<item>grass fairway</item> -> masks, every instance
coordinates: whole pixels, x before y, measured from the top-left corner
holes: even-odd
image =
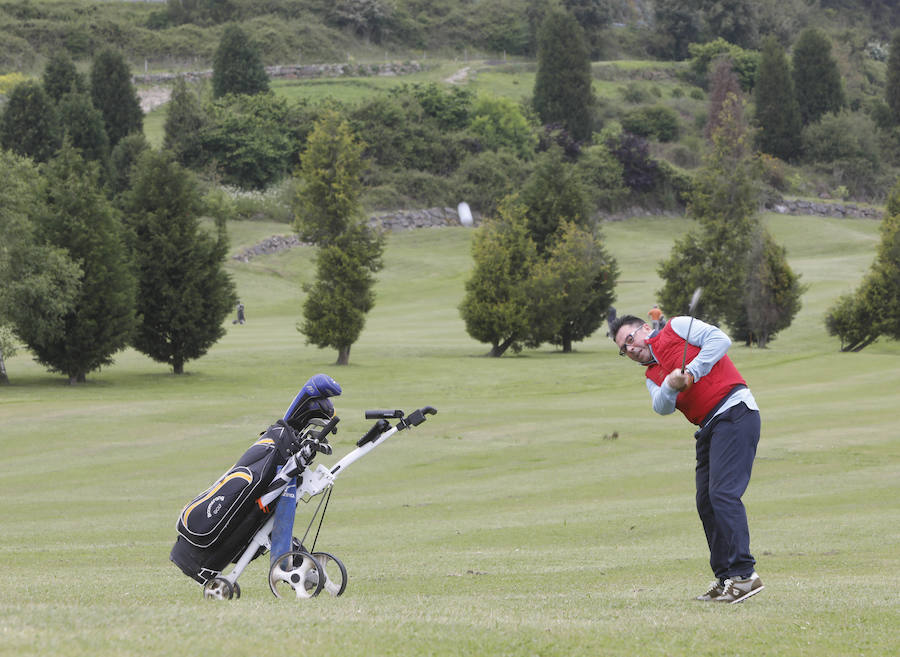
[[[705,542],[693,504],[693,439],[685,419],[652,414],[639,367],[618,357],[602,331],[566,356],[548,347],[492,360],[466,333],[457,311],[471,265],[468,228],[429,229],[390,236],[376,303],[348,367],[334,367],[335,353],[306,346],[295,328],[303,295],[298,284],[314,275],[308,248],[228,265],[247,309],[248,324],[228,327],[227,335],[182,377],[130,350],[84,385],[70,387],[22,354],[7,362],[12,385],[0,389],[0,560],[0,656],[314,655],[320,657],[363,655],[805,656],[896,655],[900,646],[900,433],[896,424],[900,373],[900,345],[881,341],[859,354],[842,354],[824,331],[822,316],[836,296],[853,288],[871,261],[878,238],[876,222],[773,216],[765,218],[809,288],[796,323],[763,351],[735,345],[730,351],[763,408],[763,435],[747,501],[757,565],[767,590],[741,606],[692,602],[709,581]],[[363,409],[433,405],[440,413],[412,432],[400,434],[354,465],[338,482],[318,546],[341,557],[351,576],[345,596],[302,601],[277,600],[267,591],[267,557],[254,562],[241,577],[242,599],[213,603],[168,560],[177,515],[184,504],[213,481],[286,406],[306,378],[317,372],[331,373],[345,388],[336,405],[342,420],[330,463],[346,453],[369,425]],[[659,284],[654,266],[690,223],[682,219],[637,219],[606,225],[605,236],[622,269],[617,309],[645,313]],[[285,227],[251,222],[234,228],[234,251]],[[301,508],[297,524],[305,527],[310,507]]]

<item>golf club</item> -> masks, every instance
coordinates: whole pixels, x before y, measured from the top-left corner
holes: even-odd
[[[689,313],[691,317],[687,334],[685,338],[685,343],[682,366],[681,370],[682,374],[685,372],[686,358],[689,339],[696,309],[702,294],[702,286],[695,289],[689,305]]]

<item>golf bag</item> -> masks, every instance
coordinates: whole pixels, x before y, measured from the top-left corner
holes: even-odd
[[[285,416],[263,432],[235,464],[209,487],[185,506],[178,519],[176,527],[179,534],[169,558],[188,576],[203,584],[215,577],[230,563],[234,562],[246,549],[254,535],[273,514],[276,504],[262,504],[260,498],[266,493],[282,466],[295,454],[301,458],[291,460],[306,468],[318,452],[331,453],[322,425],[334,415],[334,408],[328,397],[341,394],[340,386],[330,377],[320,374],[311,378],[300,391]]]

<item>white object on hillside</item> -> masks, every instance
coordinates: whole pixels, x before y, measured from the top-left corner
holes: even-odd
[[[473,218],[472,213],[469,206],[466,202],[460,202],[457,209],[460,223],[465,226],[471,226],[473,223]]]

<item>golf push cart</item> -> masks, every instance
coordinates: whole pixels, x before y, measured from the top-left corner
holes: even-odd
[[[366,410],[365,417],[377,421],[357,442],[356,448],[329,468],[319,463],[314,470],[311,464],[317,454],[331,455],[332,449],[326,437],[335,430],[339,421],[330,398],[342,394],[341,386],[326,374],[316,374],[305,383],[282,418],[263,432],[238,461],[211,486],[184,507],[177,522],[178,537],[169,557],[186,575],[203,585],[203,596],[210,599],[240,598],[239,577],[250,562],[268,551],[271,555],[268,580],[271,591],[277,597],[312,598],[324,590],[335,597],[341,595],[347,586],[347,572],[343,563],[331,553],[316,550],[316,543],[336,478],[351,464],[398,432],[424,422],[436,409],[427,405],[406,415],[400,410]],[[322,496],[301,540],[293,536],[293,525],[298,499],[308,502],[318,495]],[[305,542],[317,518],[318,523],[311,545],[307,549]],[[235,565],[226,575],[223,571],[231,563]]]

